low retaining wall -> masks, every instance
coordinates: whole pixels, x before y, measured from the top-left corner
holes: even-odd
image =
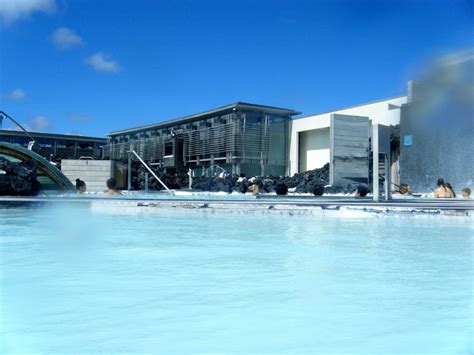
[[[112,175],[113,161],[107,160],[74,160],[66,159],[61,161],[61,169],[64,175],[74,184],[76,179],[78,178],[86,182],[87,191],[96,192],[102,191],[106,189],[106,182]]]

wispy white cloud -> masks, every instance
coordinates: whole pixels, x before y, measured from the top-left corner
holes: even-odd
[[[42,12],[51,12],[55,10],[56,6],[56,0],[0,0],[0,22],[9,25],[19,20],[29,17],[32,13],[37,11]]]
[[[52,127],[52,125],[48,117],[42,115],[38,115],[29,118],[26,122],[22,122],[20,123],[23,128],[30,132],[41,132],[46,130]],[[1,129],[16,131],[21,131],[21,128],[12,122],[7,119]]]
[[[54,31],[51,37],[53,43],[58,50],[64,50],[79,46],[85,45],[84,41],[74,30],[64,27],[60,27]]]
[[[43,131],[52,127],[52,125],[48,117],[41,115],[31,117],[28,121],[27,126],[33,131]]]
[[[69,113],[67,116],[69,120],[81,122],[87,122],[93,119],[93,117],[89,115],[85,114],[75,113]]]
[[[26,94],[25,91],[19,88],[14,90],[13,91],[6,95],[6,97],[8,100],[12,100],[17,101],[22,100],[26,98]],[[1,1],[3,0],[0,0]]]
[[[16,125],[7,121],[7,123],[2,126],[1,129],[5,130],[14,131],[21,131],[21,129]],[[21,123],[22,126],[28,131],[32,131],[28,124],[24,123]]]
[[[110,56],[102,52],[96,52],[86,59],[86,63],[91,66],[95,70],[101,72],[105,72],[114,73],[119,72],[120,68],[118,61],[111,59]]]

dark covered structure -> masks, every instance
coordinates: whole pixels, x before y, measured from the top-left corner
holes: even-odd
[[[107,142],[106,138],[91,137],[83,136],[33,132],[28,132],[35,141],[33,151],[49,160],[59,161],[62,159],[77,159],[81,157],[91,157],[95,159],[101,159],[103,156],[102,150]],[[27,148],[31,140],[24,132],[15,130],[4,130],[0,129],[0,142],[15,144]]]
[[[197,176],[211,170],[213,174],[221,170],[236,174],[244,173],[249,176],[258,175],[285,175],[287,167],[288,122],[291,117],[300,113],[289,109],[238,102],[232,104],[189,116],[145,126],[117,131],[109,133],[110,142],[105,148],[105,157],[126,162],[128,158],[128,152],[133,150],[148,163],[165,168],[192,168]]]
[[[0,196],[32,196],[36,195],[40,192],[74,191],[74,187],[64,174],[52,164],[41,156],[27,149],[15,144],[0,142]]]

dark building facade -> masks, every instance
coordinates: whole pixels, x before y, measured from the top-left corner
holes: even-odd
[[[206,169],[219,167],[235,174],[243,173],[250,175],[281,175],[286,173],[287,166],[288,122],[291,117],[300,113],[289,109],[238,102],[201,113],[151,125],[117,131],[109,133],[110,143],[104,148],[105,156],[111,159],[124,161],[128,159],[128,152],[133,150],[146,161],[162,167],[171,168],[185,167],[195,169],[202,172]]]
[[[103,148],[107,142],[106,138],[91,137],[72,135],[55,134],[35,132],[29,132],[31,136],[35,139],[34,151],[49,160],[51,159],[57,161],[64,159],[77,159],[81,157],[91,157],[95,159],[99,159],[103,157]],[[31,140],[24,132],[12,130],[0,130],[0,141],[19,145],[26,148]]]

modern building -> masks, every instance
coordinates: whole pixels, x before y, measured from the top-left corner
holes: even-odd
[[[134,150],[144,160],[156,166],[170,168],[185,167],[194,169],[196,174],[204,173],[208,169],[217,166],[235,174],[244,173],[249,176],[262,175],[290,175],[321,167],[330,162],[331,182],[338,184],[361,182],[369,183],[370,149],[369,145],[373,123],[387,127],[400,123],[400,107],[408,101],[405,95],[300,118],[292,118],[300,113],[293,110],[240,102],[182,118],[146,126],[111,132],[109,145],[105,146],[105,156],[117,161],[126,162],[130,156],[129,151]],[[392,180],[398,182],[396,165],[393,169]]]
[[[127,161],[129,155],[129,151],[133,150],[146,161],[155,165],[168,168],[185,167],[194,169],[196,175],[204,170],[218,166],[232,173],[250,175],[281,175],[286,174],[289,126],[290,118],[300,113],[289,109],[239,102],[221,107],[204,112],[150,125],[122,130],[109,133],[110,142],[105,148],[105,156],[113,160]]]
[[[289,174],[291,175],[321,167],[330,162],[331,158],[331,141],[330,137],[331,131],[331,117],[334,115],[347,116],[350,120],[354,120],[358,117],[367,118],[369,123],[375,123],[387,126],[393,126],[399,124],[400,120],[400,107],[407,102],[407,95],[402,95],[395,97],[389,98],[358,105],[343,108],[327,112],[319,113],[293,119],[290,124],[289,161]],[[345,134],[349,136],[353,136],[355,132],[346,132]],[[368,128],[368,133],[370,137],[370,128]]]
[[[107,144],[107,138],[90,137],[84,136],[34,132],[29,132],[36,142],[32,150],[49,160],[73,159],[83,157],[91,157],[95,159],[102,158],[102,148]],[[0,141],[19,145],[26,148],[31,140],[24,132],[15,130],[4,130],[0,129]]]

